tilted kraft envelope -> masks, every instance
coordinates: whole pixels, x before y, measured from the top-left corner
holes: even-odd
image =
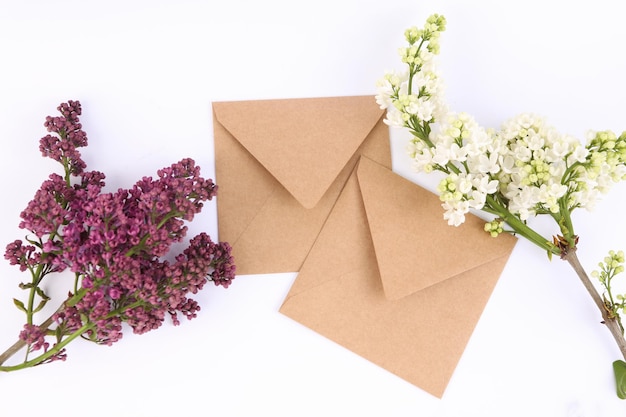
[[[391,164],[388,128],[382,121],[384,113],[370,96],[218,102],[213,104],[215,149],[216,155],[216,182],[219,188],[217,207],[219,239],[231,243],[238,274],[255,274],[299,271],[302,264],[361,153],[390,168]]]
[[[506,234],[494,239],[483,230],[484,221],[472,215],[458,228],[448,226],[441,216],[443,212],[438,197],[367,158],[361,158],[358,167],[349,179],[280,310],[284,314],[432,394],[441,397],[517,239]]]

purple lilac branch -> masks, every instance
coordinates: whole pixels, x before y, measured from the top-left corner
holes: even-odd
[[[203,209],[203,203],[215,197],[218,188],[213,181],[200,177],[200,168],[189,158],[157,171],[157,178],[144,177],[131,188],[104,194],[104,174],[96,171],[85,171],[86,167],[77,148],[87,146],[87,138],[79,121],[81,107],[79,101],[70,101],[57,107],[62,116],[46,118],[45,126],[50,133],[40,140],[41,154],[62,163],[64,175],[51,174],[21,214],[20,228],[27,230],[31,238],[26,238],[27,243],[17,240],[7,245],[5,257],[12,264],[31,272],[31,282],[19,285],[29,291],[27,304],[15,299],[16,306],[26,313],[27,320],[17,342],[0,355],[0,366],[21,349],[26,348],[27,356],[21,364],[0,367],[0,371],[10,371],[66,358],[65,345],[79,337],[101,344],[111,345],[122,337],[123,323],[131,327],[134,333],[141,334],[160,327],[167,315],[175,325],[180,324],[179,313],[189,319],[195,318],[201,306],[188,295],[196,294],[209,281],[227,288],[235,276],[235,269],[228,242],[214,243],[206,233],[201,233],[190,240],[187,248],[171,262],[161,259],[170,252],[171,245],[184,239],[187,232],[186,221],[190,221]],[[68,297],[48,319],[38,326],[33,324],[33,316],[49,299],[40,286],[48,274],[66,271],[74,272],[76,279]],[[36,358],[28,359],[28,353],[41,352]],[[41,299],[36,307],[35,298]]]

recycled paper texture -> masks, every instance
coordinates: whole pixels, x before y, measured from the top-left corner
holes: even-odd
[[[509,235],[502,235],[495,239],[483,231],[484,221],[470,214],[459,228],[449,226],[443,219],[441,204],[437,196],[399,176],[384,166],[363,157],[349,179],[294,283],[280,310],[284,314],[391,372],[438,397],[442,396],[475,326],[517,240]]]
[[[443,219],[441,204],[437,196],[392,172],[388,128],[383,122],[384,113],[370,96],[219,102],[213,104],[216,162],[216,181],[219,186],[217,202],[219,239],[231,243],[238,274],[300,272],[279,311],[284,314],[428,392],[441,398],[517,239],[507,235],[493,238],[483,230],[484,221],[470,214],[461,227],[450,227]]]
[[[384,113],[370,96],[217,102],[213,104],[215,152],[216,156],[216,182],[220,188],[217,202],[218,230],[220,240],[229,242],[232,246],[238,274],[253,274],[295,272],[299,270],[360,156],[364,155],[387,167],[391,167],[388,128],[382,121]]]

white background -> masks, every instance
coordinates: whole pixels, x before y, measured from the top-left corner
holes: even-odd
[[[495,127],[519,112],[538,112],[564,132],[583,138],[588,129],[626,130],[626,57],[623,52],[626,35],[621,2],[523,1],[365,1],[319,0],[308,2],[271,0],[259,1],[18,1],[0,0],[0,106],[2,214],[0,247],[24,235],[17,227],[21,211],[56,164],[39,156],[38,139],[46,133],[42,122],[63,100],[78,99],[83,105],[83,124],[91,143],[82,151],[89,168],[107,173],[107,190],[131,186],[137,179],[188,156],[194,158],[208,177],[214,176],[211,101],[375,94],[375,82],[387,69],[400,68],[396,50],[403,45],[403,29],[421,24],[432,12],[446,15],[449,29],[442,35],[441,62],[451,108],[472,113],[483,125]],[[549,262],[543,252],[519,241],[442,400],[437,399],[279,314],[278,309],[297,274],[239,276],[228,290],[209,286],[197,297],[203,309],[197,319],[140,336],[129,333],[111,348],[78,341],[69,345],[68,361],[0,375],[0,416],[19,409],[24,415],[167,416],[190,414],[224,416],[545,416],[592,417],[625,415],[626,403],[615,396],[611,362],[621,357],[607,330],[599,322],[599,313],[570,268],[558,259]],[[579,256],[590,271],[609,249],[626,249],[625,184],[618,184],[593,213],[577,212],[574,219],[580,238]],[[0,350],[14,342],[24,320],[10,299],[25,295],[16,285],[27,277],[4,261],[0,262]],[[409,172],[403,138],[393,142],[395,170],[424,185],[430,181]],[[191,232],[207,231],[217,238],[216,209],[213,201],[191,226]],[[556,231],[547,223],[534,223],[547,236]],[[50,292],[66,290],[51,283]]]

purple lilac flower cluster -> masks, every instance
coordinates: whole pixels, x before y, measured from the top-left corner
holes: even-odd
[[[80,175],[86,167],[77,148],[87,146],[87,136],[79,122],[79,117],[81,114],[81,106],[79,101],[70,101],[67,103],[61,103],[57,109],[62,115],[57,117],[47,116],[44,125],[50,133],[53,133],[59,136],[48,134],[40,140],[40,150],[44,157],[49,157],[57,161],[64,163],[69,163],[70,171],[73,175]]]
[[[50,133],[41,139],[40,148],[42,155],[60,162],[65,169],[64,176],[53,174],[45,181],[22,213],[20,226],[32,235],[25,244],[19,239],[7,245],[5,257],[12,264],[31,272],[32,282],[20,286],[36,293],[45,305],[47,297],[41,288],[41,282],[48,273],[69,270],[75,274],[76,282],[67,299],[48,321],[41,326],[32,325],[33,308],[20,303],[28,318],[19,338],[27,344],[30,351],[58,349],[54,354],[42,359],[41,363],[65,357],[65,340],[72,335],[110,346],[122,337],[123,323],[127,323],[135,333],[140,334],[160,327],[168,315],[176,326],[179,322],[178,314],[193,319],[201,307],[188,295],[197,293],[209,281],[227,288],[236,275],[230,245],[226,242],[214,243],[206,233],[201,233],[190,240],[187,248],[171,261],[163,260],[173,244],[184,240],[187,230],[186,221],[190,221],[202,210],[204,202],[215,197],[218,188],[211,179],[203,179],[194,161],[188,158],[158,171],[156,178],[144,177],[129,189],[119,189],[115,192],[103,192],[105,175],[96,171],[88,171],[77,148],[87,146],[87,137],[79,121],[81,107],[79,101],[70,101],[57,107],[62,116],[46,118],[45,126]],[[45,338],[46,334],[57,338],[51,349]]]

